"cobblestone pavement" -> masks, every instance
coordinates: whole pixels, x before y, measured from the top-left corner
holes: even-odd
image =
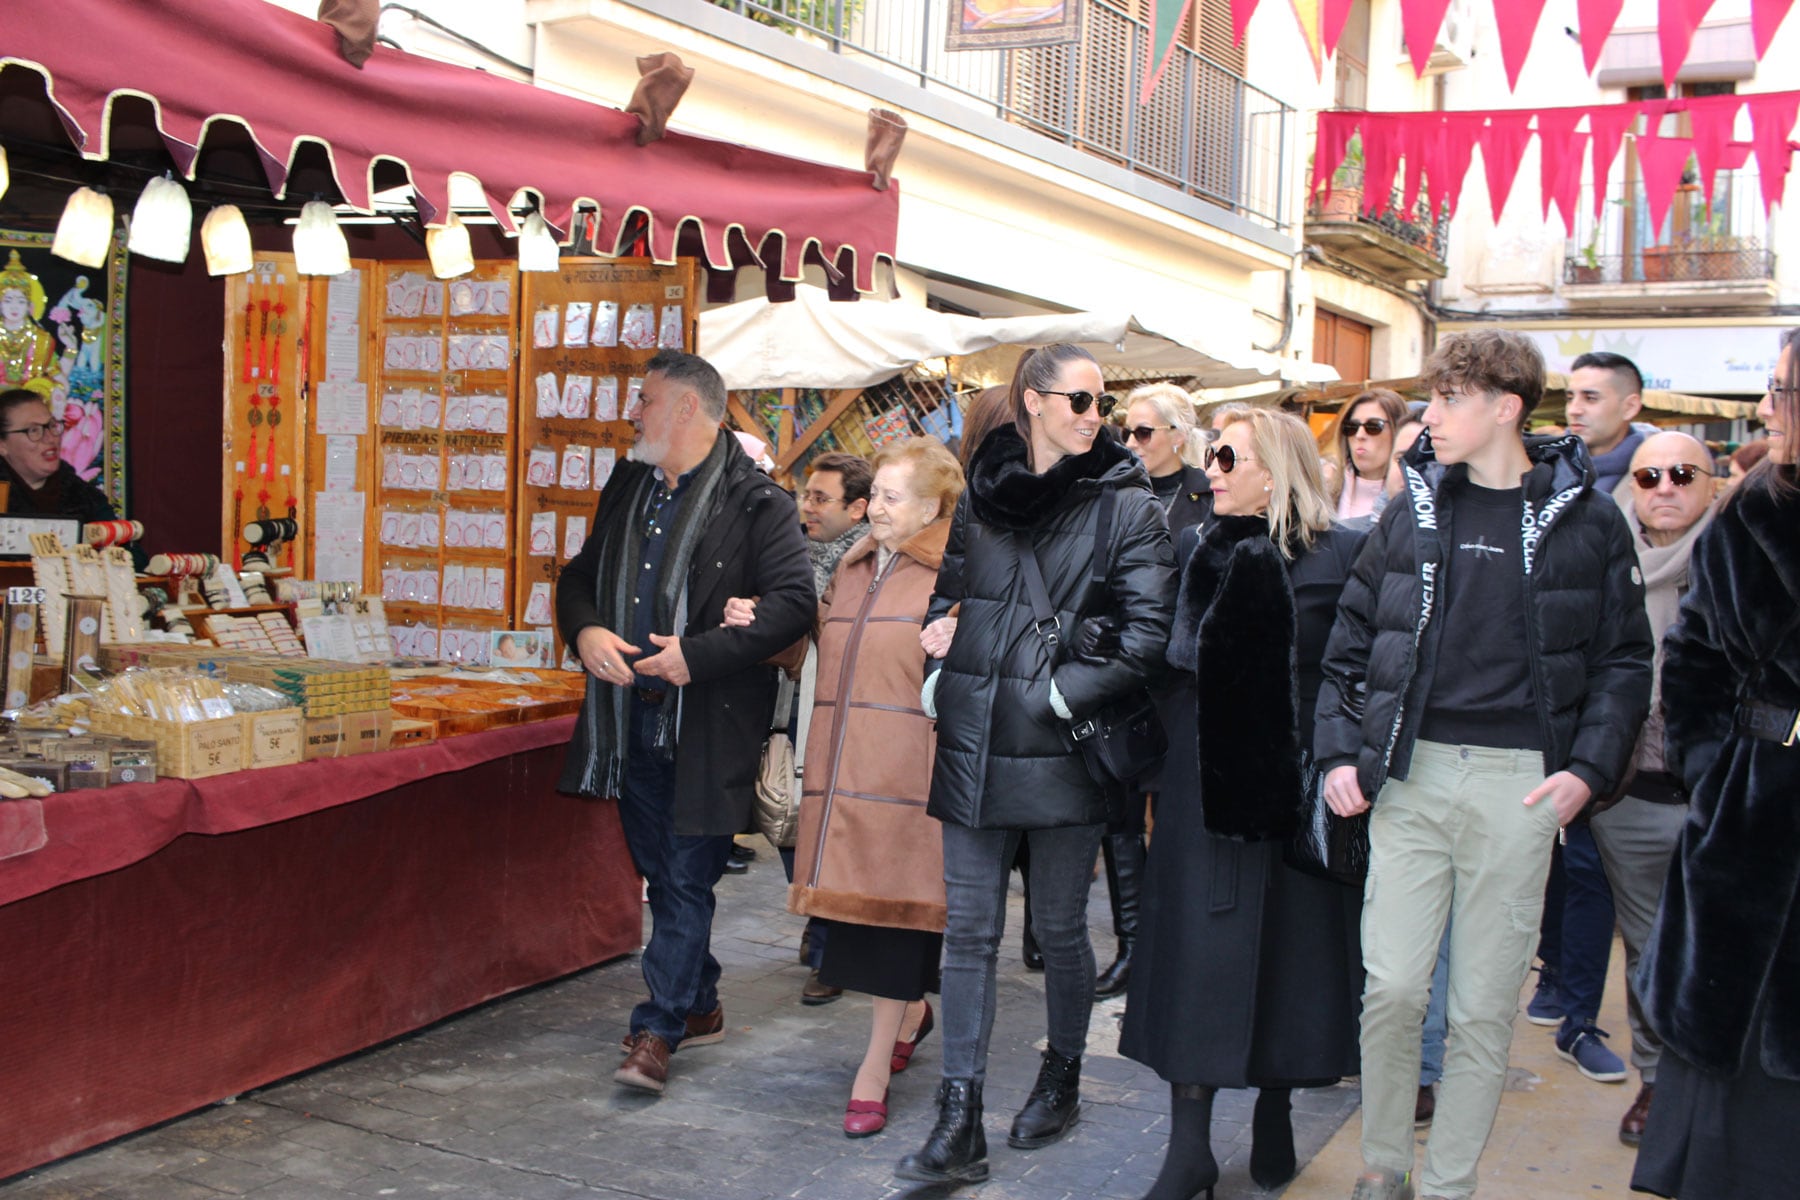
[[[393,1042],[0,1185],[0,1200],[213,1200],[224,1195],[262,1200],[343,1200],[354,1197],[551,1200],[580,1197],[637,1197],[658,1200],[876,1200],[943,1197],[943,1189],[897,1185],[890,1172],[898,1157],[919,1146],[933,1121],[939,1038],[928,1037],[910,1070],[894,1079],[888,1130],[854,1142],[840,1132],[844,1103],[867,1037],[867,1003],[853,996],[813,1009],[797,1003],[807,972],[795,958],[801,922],[783,909],[785,884],[777,857],[758,839],[761,852],[747,874],[722,880],[713,946],[725,969],[726,1041],[676,1054],[668,1092],[659,1100],[612,1084],[627,1017],[643,988],[635,955],[501,1000]],[[964,1194],[984,1200],[1140,1197],[1160,1165],[1166,1133],[1167,1089],[1151,1071],[1116,1055],[1121,997],[1097,1005],[1084,1066],[1082,1123],[1061,1143],[1029,1153],[1007,1148],[1003,1132],[1034,1080],[1044,1026],[1041,977],[1023,970],[1018,953],[1020,902],[1015,877],[986,1095],[992,1180]],[[1250,1092],[1228,1092],[1219,1096],[1212,1137],[1224,1171],[1218,1198],[1265,1196],[1248,1177]],[[1302,1164],[1322,1147],[1357,1105],[1354,1085],[1295,1094],[1296,1143]],[[1089,914],[1102,966],[1114,948],[1104,880],[1094,886]],[[1195,980],[1195,1005],[1205,1003],[1204,980]]]

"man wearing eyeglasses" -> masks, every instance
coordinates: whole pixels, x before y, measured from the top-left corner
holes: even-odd
[[[1697,540],[1712,521],[1716,509],[1711,456],[1703,444],[1683,432],[1661,432],[1646,439],[1633,455],[1627,480],[1631,495],[1623,505],[1645,582],[1647,611],[1658,648],[1651,708],[1634,752],[1635,775],[1618,804],[1592,817],[1590,824],[1610,885],[1625,946],[1633,1065],[1638,1069],[1643,1086],[1620,1123],[1620,1141],[1635,1146],[1640,1142],[1653,1095],[1662,1044],[1645,1020],[1633,979],[1687,815],[1687,797],[1679,779],[1666,770],[1660,698],[1662,639],[1676,621],[1682,596],[1688,590],[1690,558]]]

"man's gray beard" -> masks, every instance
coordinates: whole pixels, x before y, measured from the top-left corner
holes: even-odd
[[[646,441],[640,441],[627,451],[627,461],[642,463],[647,465],[658,466],[667,457],[668,445],[659,445]]]

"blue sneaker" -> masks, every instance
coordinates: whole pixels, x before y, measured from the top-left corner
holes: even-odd
[[[1623,1061],[1605,1045],[1602,1039],[1610,1035],[1589,1022],[1578,1025],[1566,1020],[1556,1035],[1555,1044],[1559,1056],[1575,1064],[1583,1075],[1595,1081],[1611,1083],[1623,1083],[1628,1076]]]
[[[1541,965],[1538,969],[1539,980],[1534,994],[1526,1009],[1527,1019],[1534,1024],[1547,1027],[1561,1025],[1565,1017],[1565,1005],[1554,969]]]

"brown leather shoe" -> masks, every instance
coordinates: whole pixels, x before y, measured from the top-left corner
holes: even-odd
[[[801,1004],[809,1006],[818,1006],[833,1002],[841,996],[843,989],[826,985],[822,982],[818,970],[813,970],[801,992]]]
[[[1423,1127],[1432,1123],[1435,1113],[1435,1091],[1433,1085],[1422,1084],[1418,1088],[1415,1110],[1415,1127]]]
[[[1654,1083],[1644,1083],[1634,1101],[1620,1122],[1619,1135],[1621,1142],[1629,1146],[1638,1146],[1641,1142],[1654,1092]]]
[[[724,1041],[725,1035],[725,1022],[721,1003],[710,1013],[701,1015],[691,1014],[686,1019],[684,1034],[678,1048],[686,1048],[713,1044]]]
[[[614,1076],[616,1082],[622,1085],[659,1094],[665,1090],[672,1051],[668,1043],[658,1036],[647,1032],[639,1032],[635,1037],[635,1043],[631,1052]]]

